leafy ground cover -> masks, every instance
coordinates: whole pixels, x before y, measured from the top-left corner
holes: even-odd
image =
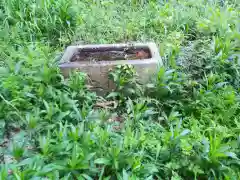
[[[0,180],[13,179],[21,180],[60,179],[64,180],[79,179],[173,179],[240,179],[240,79],[239,73],[240,35],[240,2],[236,0],[223,1],[207,0],[148,0],[103,0],[99,1],[91,0],[44,0],[40,1],[28,0],[0,0],[0,7],[0,123]],[[100,97],[88,89],[85,83],[85,74],[80,72],[72,74],[69,79],[64,79],[56,65],[66,45],[80,41],[86,43],[105,43],[139,41],[155,41],[159,46],[165,65],[149,84],[143,85],[138,82],[138,76],[132,67],[124,66],[118,67],[108,75],[115,81],[117,89],[106,97]],[[115,106],[98,106],[107,102],[116,102]]]

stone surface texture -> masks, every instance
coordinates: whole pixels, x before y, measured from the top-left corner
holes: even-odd
[[[59,63],[59,66],[64,76],[68,77],[70,72],[73,70],[78,70],[84,72],[88,75],[88,84],[93,87],[94,87],[96,91],[100,91],[105,92],[110,91],[114,89],[114,85],[108,78],[108,73],[110,69],[114,68],[114,66],[122,64],[128,64],[134,66],[139,76],[140,82],[144,83],[148,82],[150,77],[154,76],[157,71],[159,67],[163,65],[162,60],[159,53],[158,48],[155,43],[149,42],[151,43],[134,43],[130,45],[128,44],[110,44],[92,45],[88,45],[68,46]],[[74,55],[84,49],[95,49],[93,50],[104,48],[122,48],[122,47],[126,48],[130,46],[137,48],[148,48],[150,52],[151,57],[147,59],[138,59],[130,60],[132,59],[124,60],[104,60],[92,62],[88,61],[71,61]]]

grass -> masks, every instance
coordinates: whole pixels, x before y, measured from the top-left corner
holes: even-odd
[[[124,179],[230,179],[240,179],[240,92],[239,64],[240,50],[240,9],[238,0],[221,1],[213,0],[168,0],[138,0],[104,0],[98,1],[90,0],[50,0],[40,1],[1,0],[0,7],[0,160],[0,179],[15,179],[19,180],[32,179],[70,179]],[[110,43],[131,41],[156,41],[165,64],[149,84],[143,85],[138,82],[138,76],[131,66],[120,66],[109,74],[118,87],[106,97],[100,97],[89,90],[85,84],[86,75],[80,72],[71,74],[70,78],[64,80],[56,64],[62,52],[69,44],[78,42],[91,43]],[[96,105],[108,101],[116,102],[117,107],[101,108]]]

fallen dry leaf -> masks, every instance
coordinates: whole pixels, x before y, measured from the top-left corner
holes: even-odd
[[[115,117],[111,117],[108,121],[109,122],[118,122],[122,123],[123,122],[123,118],[119,116],[113,116]]]
[[[149,53],[146,52],[142,50],[137,52],[136,53],[136,57],[140,59],[145,59],[149,58]]]
[[[117,106],[117,102],[115,101],[107,101],[105,102],[98,102],[93,106],[97,107],[109,109],[115,109]]]

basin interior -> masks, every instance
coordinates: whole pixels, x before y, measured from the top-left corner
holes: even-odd
[[[152,58],[151,52],[148,46],[135,47],[133,46],[117,46],[107,47],[101,46],[103,47],[96,47],[92,48],[92,47],[83,48],[79,48],[77,52],[73,55],[70,61],[72,62],[85,61],[107,61],[126,60],[149,59]]]

